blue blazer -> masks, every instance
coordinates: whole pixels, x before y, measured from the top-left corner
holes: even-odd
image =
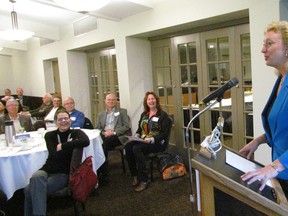
[[[278,96],[277,95],[277,90],[281,80],[282,76],[279,76],[274,85],[273,89],[269,98],[263,110],[262,115],[262,121],[265,132],[265,135],[268,141],[268,145],[270,145],[272,149],[272,159],[273,161],[277,159],[287,168],[276,177],[278,178],[288,180],[288,120],[288,80],[286,76]]]

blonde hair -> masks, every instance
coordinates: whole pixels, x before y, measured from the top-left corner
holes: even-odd
[[[264,34],[265,34],[272,31],[276,33],[280,34],[281,38],[283,42],[286,47],[286,57],[288,57],[288,23],[287,21],[274,21],[268,25],[265,29]],[[288,69],[288,60],[285,65],[286,72]],[[278,76],[280,75],[280,71],[276,70]]]

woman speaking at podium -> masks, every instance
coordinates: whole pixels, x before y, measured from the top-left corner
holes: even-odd
[[[246,145],[240,150],[240,153],[250,159],[260,144],[267,143],[272,149],[272,163],[258,170],[248,172],[240,177],[249,184],[259,180],[261,184],[259,191],[263,190],[267,181],[272,178],[276,177],[279,181],[287,197],[288,194],[288,125],[287,121],[288,117],[288,79],[286,76],[288,69],[288,22],[284,21],[278,21],[270,23],[265,29],[263,45],[261,52],[264,54],[264,58],[267,66],[275,67],[278,77],[275,83],[270,96],[262,112],[262,122],[265,133],[256,138]]]

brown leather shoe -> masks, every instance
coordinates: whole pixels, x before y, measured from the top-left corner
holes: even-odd
[[[136,176],[134,176],[132,180],[132,185],[135,186],[139,185],[138,177]]]
[[[144,190],[148,187],[149,182],[140,182],[140,184],[136,187],[135,191],[140,192]]]

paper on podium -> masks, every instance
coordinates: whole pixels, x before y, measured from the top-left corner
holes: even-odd
[[[262,167],[258,165],[253,162],[246,159],[226,149],[226,163],[241,171],[242,171],[245,173],[249,172],[247,171],[253,171],[262,168]],[[266,184],[267,185],[271,187],[272,187],[270,179]]]

